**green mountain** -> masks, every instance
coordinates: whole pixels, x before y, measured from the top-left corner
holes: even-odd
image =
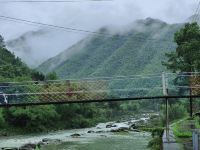
[[[21,79],[20,80],[24,79],[25,80],[29,78],[30,81],[30,78],[31,70],[22,62],[20,58],[17,57],[6,48],[5,45],[3,38],[2,38],[0,34],[0,81],[4,81],[8,80],[9,81],[17,79],[17,80]]]
[[[73,46],[66,50],[60,54],[48,60],[39,66],[38,70],[44,73],[55,71],[60,78],[81,78],[93,76],[103,76],[126,75],[130,75],[146,73],[160,73],[165,70],[161,63],[165,58],[165,53],[167,52],[174,51],[176,46],[173,40],[174,33],[178,30],[184,25],[180,24],[168,24],[162,21],[154,19],[148,18],[144,20],[138,20],[128,27],[131,29],[126,29],[126,31],[118,33],[113,34],[108,28],[102,28],[99,32],[106,35],[104,36],[97,35],[91,36],[79,42]]]

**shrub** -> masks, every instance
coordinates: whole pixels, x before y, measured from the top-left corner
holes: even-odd
[[[158,137],[156,137],[152,139],[148,144],[148,148],[150,148],[152,150],[160,150],[161,148],[162,142],[162,138]]]
[[[55,107],[53,106],[39,106],[35,107],[19,108],[17,108],[13,107],[9,109],[7,109],[3,112],[4,114],[5,119],[8,123],[9,125],[21,128],[24,128],[30,131],[42,131],[51,128],[55,126],[55,122],[59,119],[59,116],[55,110]]]

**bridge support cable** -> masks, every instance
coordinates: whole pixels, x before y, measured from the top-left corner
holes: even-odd
[[[141,75],[124,76],[108,77],[96,77],[92,78],[56,80],[48,81],[30,81],[0,83],[0,106],[9,101],[7,105],[12,106],[14,105],[19,106],[23,104],[24,106],[33,104],[34,105],[54,104],[71,103],[81,103],[92,102],[113,101],[133,100],[152,99],[163,99],[167,98],[171,100],[172,97],[179,98],[183,98],[185,95],[188,99],[188,100],[193,98],[193,95],[200,95],[200,73],[163,73],[164,74]],[[175,83],[175,79],[180,79],[187,80],[186,84],[179,84]],[[187,81],[191,77],[191,84]],[[189,93],[189,89],[192,89],[190,95]],[[7,99],[3,98],[7,95]],[[185,91],[181,93],[179,91]]]

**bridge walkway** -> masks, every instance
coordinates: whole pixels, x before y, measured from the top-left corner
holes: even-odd
[[[177,142],[174,135],[172,130],[170,128],[169,133],[168,139],[166,135],[167,133],[165,129],[162,139],[163,143],[163,150],[182,150],[182,148],[181,144]]]

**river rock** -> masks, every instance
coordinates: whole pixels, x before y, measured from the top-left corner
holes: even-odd
[[[94,131],[90,130],[86,133],[96,133]]]
[[[136,124],[132,124],[132,126],[131,124],[129,128],[136,129]]]
[[[26,144],[19,148],[19,150],[35,150],[37,146],[36,144],[29,143],[27,144]]]
[[[58,139],[54,139],[44,138],[43,140],[42,138],[42,143],[45,144],[54,143],[58,143],[62,142],[62,141]],[[40,142],[40,144],[41,144],[41,143]]]
[[[101,130],[100,131],[96,131],[96,133],[104,133],[106,131]]]
[[[80,137],[81,135],[76,133],[74,134],[72,134],[71,137]]]
[[[40,146],[43,146],[47,144],[48,143],[45,143],[41,141],[37,144],[40,148]]]
[[[114,124],[110,127],[114,128],[112,127],[116,127],[118,126]]]
[[[111,128],[112,126],[112,124],[108,124],[107,126],[106,124],[106,128]]]
[[[119,127],[121,128],[113,129],[112,128],[111,132],[128,132],[129,130],[129,128],[127,127]]]
[[[43,141],[41,142],[48,142],[52,139],[45,138],[41,140]]]

